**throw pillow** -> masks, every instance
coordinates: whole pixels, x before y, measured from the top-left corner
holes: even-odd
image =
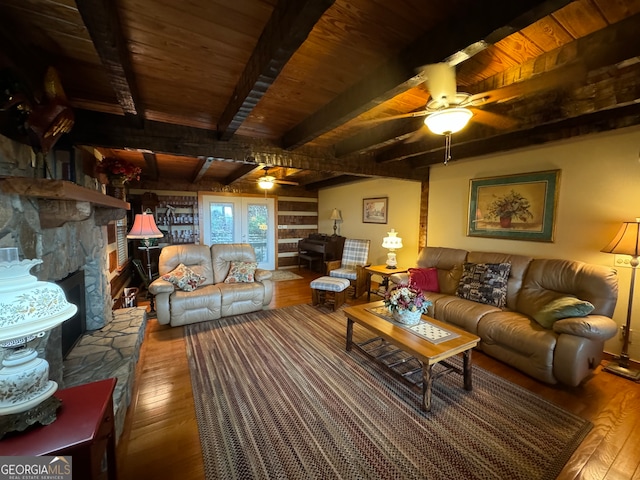
[[[506,305],[507,291],[507,287],[511,264],[509,263],[486,264],[482,263],[477,264],[468,262],[463,265],[463,272],[456,292],[459,297],[477,302],[495,306],[501,308]]]
[[[553,328],[555,321],[565,318],[586,316],[594,310],[594,306],[590,302],[581,300],[575,297],[560,297],[544,306],[540,311],[533,315],[534,320],[545,328],[549,329]]]
[[[188,267],[181,263],[177,268],[161,277],[161,278],[172,283],[181,290],[186,291],[193,291],[207,279],[205,277],[196,273]]]
[[[437,269],[433,267],[431,268],[409,268],[408,270],[411,284],[424,291],[439,293],[440,292],[437,273]]]
[[[257,268],[257,262],[236,262],[232,261],[231,264],[230,270],[227,276],[224,281],[224,283],[249,283],[254,282],[254,275]]]

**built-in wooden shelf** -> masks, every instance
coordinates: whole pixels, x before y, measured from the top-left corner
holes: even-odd
[[[91,205],[95,208],[96,224],[105,225],[110,221],[123,218],[130,207],[129,203],[94,190],[80,186],[69,181],[20,177],[1,177],[0,182],[0,192],[38,198],[41,227],[46,228],[58,227],[69,221],[83,221],[91,215]]]

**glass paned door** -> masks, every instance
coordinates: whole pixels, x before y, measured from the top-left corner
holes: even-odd
[[[252,245],[255,251],[259,268],[271,270],[275,269],[275,203],[273,198],[243,197],[232,197],[205,195],[202,199],[204,215],[202,238],[206,245],[225,243],[248,243]]]

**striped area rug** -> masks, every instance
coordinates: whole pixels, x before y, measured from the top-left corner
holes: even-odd
[[[346,319],[341,312],[328,312],[305,304],[186,326],[187,348],[205,468],[206,479],[510,479],[554,479],[590,429],[592,424],[533,394],[478,367],[474,367],[474,390],[464,391],[460,375],[446,375],[435,381],[431,413],[421,412],[419,395],[379,369],[377,365],[357,351],[345,352]],[[354,326],[354,340],[361,341],[370,335],[359,325]]]

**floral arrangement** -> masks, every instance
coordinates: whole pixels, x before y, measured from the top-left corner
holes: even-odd
[[[106,174],[110,181],[111,180],[118,179],[124,182],[135,180],[139,180],[142,169],[129,162],[118,159],[117,158],[105,157],[102,161],[98,163],[97,168],[98,173]]]
[[[490,217],[497,218],[502,218],[506,217],[510,218],[515,217],[521,221],[526,222],[528,218],[533,218],[533,214],[529,210],[531,206],[529,200],[516,191],[512,190],[507,194],[502,196],[493,201],[489,207],[488,214]]]
[[[422,290],[411,284],[407,285],[399,285],[388,290],[385,295],[384,300],[384,304],[390,312],[398,312],[409,311],[413,312],[418,311],[425,312],[432,302],[426,299],[422,291]]]

